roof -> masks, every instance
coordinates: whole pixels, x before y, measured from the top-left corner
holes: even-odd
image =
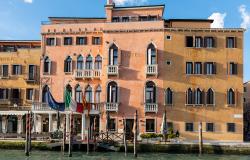
[[[189,21],[200,22],[208,22],[212,23],[215,21],[212,19],[167,19],[164,21],[185,21],[183,22],[187,21],[191,22]]]
[[[67,19],[71,20],[80,19],[98,19],[102,20],[103,19],[107,19],[104,17],[47,17],[50,19]]]
[[[116,6],[113,8],[118,9],[123,9],[138,8],[155,8],[159,7],[163,8],[161,7],[165,8],[165,4],[162,4],[158,5],[148,5],[134,6],[120,6],[116,7]]]
[[[41,40],[0,40],[0,44],[2,42],[8,42],[15,43],[16,42],[21,43],[24,42],[22,43],[33,42],[39,42],[40,44]]]

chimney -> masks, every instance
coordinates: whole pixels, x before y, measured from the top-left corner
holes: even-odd
[[[113,0],[107,0],[107,5],[113,5],[114,4]]]

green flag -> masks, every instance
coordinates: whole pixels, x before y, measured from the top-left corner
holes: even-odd
[[[65,91],[65,95],[64,93],[65,97],[65,107],[68,108],[70,107],[71,99],[71,93],[66,87]]]

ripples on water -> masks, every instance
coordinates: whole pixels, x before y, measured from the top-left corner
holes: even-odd
[[[126,156],[125,158],[124,153],[114,153],[110,152],[102,153],[92,153],[88,156],[83,152],[84,153],[76,152],[78,153],[73,153],[73,157],[71,158],[67,157],[67,155],[63,155],[59,152],[44,152],[34,151],[32,152],[30,157],[25,157],[23,151],[4,150],[0,150],[0,160],[129,160],[133,159],[133,154],[128,154],[127,158]],[[250,160],[250,156],[243,156],[223,155],[206,155],[200,156],[188,154],[173,154],[153,153],[149,153],[147,154],[138,154],[138,156],[137,160]]]

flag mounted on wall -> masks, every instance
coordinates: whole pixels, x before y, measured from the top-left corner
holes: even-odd
[[[72,94],[71,93],[69,90],[69,89],[66,88],[65,93],[65,104],[66,108],[71,108],[69,109],[73,112],[83,113],[84,111],[84,109],[83,104],[79,103],[78,103],[72,98]]]
[[[47,92],[45,94],[45,98],[46,102],[50,108],[52,108],[54,110],[61,111],[65,111],[65,103],[60,103],[56,102],[51,93],[48,89]]]

